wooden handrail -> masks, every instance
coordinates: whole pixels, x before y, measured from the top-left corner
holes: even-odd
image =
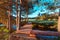
[[[37,30],[33,30],[32,29],[31,34],[36,34],[48,36],[60,36],[60,32],[56,32],[48,31],[41,31]]]

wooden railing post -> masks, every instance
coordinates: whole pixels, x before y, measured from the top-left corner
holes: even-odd
[[[60,32],[60,10],[59,8],[59,12],[58,21],[58,32]]]

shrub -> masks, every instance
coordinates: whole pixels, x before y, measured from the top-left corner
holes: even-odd
[[[5,27],[0,27],[0,40],[7,40],[9,36],[9,30]]]

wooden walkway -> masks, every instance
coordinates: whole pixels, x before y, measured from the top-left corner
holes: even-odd
[[[60,33],[58,32],[46,31],[34,30],[31,29],[32,24],[28,25],[25,25],[25,26],[21,28],[22,29],[15,32],[17,33],[13,33],[11,36],[10,40],[37,40],[36,36],[37,37],[39,35],[41,35],[41,37],[50,36],[51,39],[53,35],[55,37],[56,37],[60,36]],[[39,38],[42,40],[45,40],[43,39]],[[29,27],[30,25],[30,29]]]
[[[21,28],[22,29],[15,32],[18,33],[25,33],[30,34],[28,33],[33,34],[37,34],[50,36],[60,36],[60,32],[48,31],[44,31],[36,30],[32,30],[32,26],[33,28],[32,24],[28,24],[30,25],[25,25]]]
[[[37,37],[42,40],[45,40],[46,39],[49,40],[51,38],[51,40],[54,38],[59,37],[53,34],[53,33],[55,33],[55,32],[52,32],[52,35],[47,33],[47,32],[44,31],[33,30],[33,32],[29,34],[29,33],[26,33],[26,32],[14,33],[14,34],[13,33],[10,40],[37,40]],[[26,31],[26,30],[23,30]],[[35,32],[33,33],[33,32]],[[49,37],[51,37],[49,38]]]

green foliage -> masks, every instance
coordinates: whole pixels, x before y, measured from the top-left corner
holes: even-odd
[[[39,30],[43,28],[43,30],[48,30],[53,31],[57,31],[56,26],[57,28],[57,22],[55,21],[50,21],[46,20],[43,20],[39,21],[35,21],[31,23],[33,23],[33,27],[32,28],[34,29],[38,29]],[[52,25],[52,29],[51,27]],[[39,27],[39,25],[40,25],[40,26]]]
[[[9,36],[9,30],[8,29],[4,27],[0,27],[0,40],[7,40]]]
[[[57,9],[56,8],[55,6],[48,6],[48,9],[53,10]]]
[[[60,40],[60,36],[59,35],[58,40]]]
[[[58,38],[54,38],[54,40],[60,40],[60,35]]]

